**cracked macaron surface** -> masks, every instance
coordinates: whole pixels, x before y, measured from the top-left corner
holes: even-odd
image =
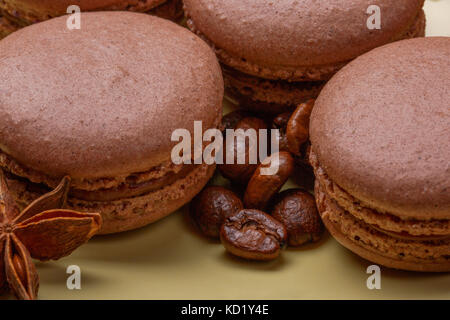
[[[23,204],[51,186],[64,175],[72,176],[72,190],[68,203],[77,209],[100,210],[104,216],[103,234],[131,229],[155,220],[175,210],[190,200],[211,177],[214,167],[205,165],[174,165],[171,160],[171,151],[176,142],[170,140],[174,131],[181,128],[193,132],[194,121],[202,121],[204,129],[218,127],[221,122],[223,90],[223,81],[219,64],[212,50],[197,36],[172,22],[144,14],[125,12],[82,13],[83,28],[74,32],[66,28],[66,19],[62,17],[21,29],[0,42],[0,91],[4,93],[0,110],[0,166],[15,183],[15,192]]]
[[[337,240],[366,259],[399,269],[423,271],[450,271],[450,94],[448,90],[450,86],[450,38],[436,37],[400,41],[374,50],[360,57],[342,69],[324,88],[316,102],[311,118],[311,137],[312,147],[310,158],[316,177],[316,193],[319,210],[325,223]]]

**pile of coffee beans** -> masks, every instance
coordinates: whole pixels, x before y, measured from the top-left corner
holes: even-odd
[[[241,164],[226,164],[218,165],[218,169],[222,176],[230,180],[234,191],[218,186],[207,186],[191,203],[190,216],[200,232],[210,238],[219,239],[227,251],[234,255],[251,260],[271,260],[277,258],[283,248],[287,245],[295,247],[320,240],[324,228],[317,210],[314,197],[307,191],[301,188],[286,190],[280,193],[281,189],[294,172],[311,170],[307,164],[308,125],[314,100],[300,105],[293,113],[285,113],[269,118],[261,118],[242,110],[231,112],[223,118],[222,125],[223,129],[253,129],[257,130],[274,128],[280,130],[279,145],[279,152],[273,153],[261,162],[250,163],[251,148],[258,148],[259,143],[252,144],[246,139],[239,141],[245,145],[232,144],[233,150],[227,150],[227,144],[224,143],[224,160],[227,153],[234,151],[234,158],[244,151],[245,163]],[[274,175],[263,175],[261,171],[273,165],[276,160],[279,170]]]

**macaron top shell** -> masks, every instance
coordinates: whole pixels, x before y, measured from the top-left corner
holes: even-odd
[[[450,219],[450,38],[436,37],[401,41],[378,48],[356,59],[335,75],[324,88],[316,102],[311,118],[310,131],[313,151],[318,157],[320,164],[332,180],[356,198],[378,211],[390,213],[403,218],[434,219]]]
[[[424,0],[329,0],[325,1],[309,0],[257,0],[184,0],[186,12],[192,19],[197,29],[219,48],[234,56],[263,67],[268,66],[292,67],[305,66],[319,66],[348,61],[369,50],[392,41],[409,28],[421,10]],[[366,12],[371,4],[381,7],[381,30],[369,30],[366,23],[370,15]]]
[[[144,14],[124,12],[81,13],[81,30],[69,30],[66,26],[66,17],[57,18],[22,29],[0,41],[0,149],[24,166],[57,177],[68,173],[74,178],[100,178],[145,171],[170,159],[171,148],[178,142],[172,142],[171,137],[174,129],[185,128],[193,132],[194,120],[202,121],[204,130],[218,126],[222,114],[223,81],[219,65],[213,52],[202,40],[187,30],[169,21]]]

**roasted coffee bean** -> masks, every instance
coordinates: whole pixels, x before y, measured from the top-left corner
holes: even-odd
[[[289,152],[283,151],[272,155],[264,160],[254,173],[248,184],[244,197],[244,204],[246,208],[257,209],[264,210],[274,195],[276,195],[289,178],[294,170],[294,160],[292,156]],[[278,171],[268,174],[267,174],[270,167],[274,168],[278,167]]]
[[[281,223],[262,211],[249,209],[244,209],[227,218],[221,228],[220,235],[221,241],[227,251],[234,255],[244,258],[254,260],[271,260],[277,258],[287,239],[287,233],[285,228]]]
[[[222,131],[224,131],[227,129],[234,129],[241,120],[247,117],[251,117],[252,113],[248,111],[244,110],[236,110],[229,113],[222,118]]]
[[[218,186],[208,186],[191,201],[190,212],[191,217],[202,233],[206,236],[213,238],[219,238],[220,228],[226,218],[241,210],[243,208],[243,204],[236,194],[225,188]]]
[[[309,100],[308,102],[300,104],[294,112],[289,120],[286,130],[286,134],[289,150],[292,153],[297,156],[301,156],[301,147],[304,143],[308,141],[309,137],[309,125],[311,113],[315,102],[315,100]]]
[[[224,164],[218,165],[218,169],[224,177],[236,183],[246,185],[257,168],[259,164],[259,152],[258,148],[259,144],[259,130],[267,128],[266,122],[259,118],[249,117],[241,120],[235,127],[235,133],[242,139],[235,139],[234,143],[227,144],[228,137],[227,136],[224,142],[224,150],[223,154]],[[235,153],[232,163],[227,164],[227,155],[231,152]],[[249,133],[248,129],[253,129],[256,135],[253,135],[253,141],[247,136],[245,132]],[[244,161],[240,165],[238,159],[243,156]]]
[[[307,192],[301,189],[292,189],[281,192],[275,199],[275,204],[272,211],[272,216],[279,221],[286,227],[288,234],[288,242],[289,246],[300,246],[306,243],[319,241],[324,230],[324,228],[316,206],[315,200],[313,196]]]
[[[292,113],[288,112],[287,113],[283,113],[275,117],[272,122],[272,129],[278,129],[280,133],[279,144],[279,151],[289,151],[289,147],[287,139],[286,132],[287,126]]]

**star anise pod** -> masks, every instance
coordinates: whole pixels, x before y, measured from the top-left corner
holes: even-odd
[[[84,213],[62,209],[65,204],[70,185],[70,178],[65,176],[57,188],[34,201],[21,212],[19,208],[8,190],[8,184],[1,169],[0,171],[0,292],[10,289],[18,299],[24,299],[29,300],[36,299],[39,285],[39,279],[32,258],[43,261],[56,260],[68,255],[81,245],[88,241],[101,228],[101,215],[97,213]]]

